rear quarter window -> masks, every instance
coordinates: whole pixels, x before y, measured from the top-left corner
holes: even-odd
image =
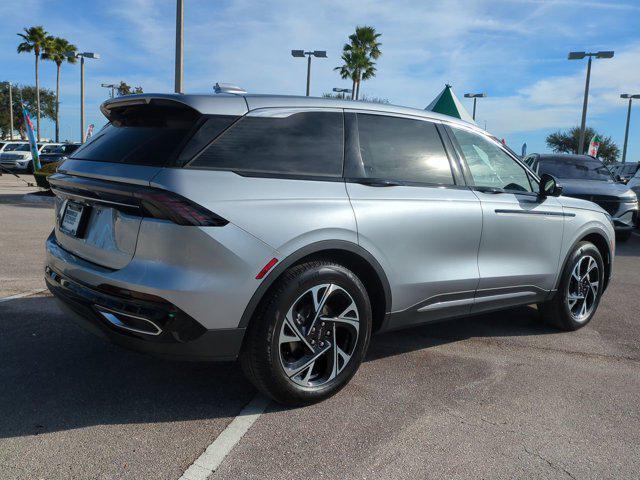
[[[335,177],[341,177],[343,160],[343,115],[338,112],[297,112],[284,117],[270,116],[245,116],[222,134],[190,163],[188,167],[234,171],[239,173]]]

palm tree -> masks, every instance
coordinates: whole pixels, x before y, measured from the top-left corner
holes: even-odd
[[[23,39],[24,41],[17,46],[17,53],[34,52],[35,56],[35,72],[37,103],[37,140],[40,141],[40,103],[39,80],[39,63],[40,55],[47,42],[48,33],[44,29],[42,26],[34,26],[36,27],[24,28],[24,33],[18,33],[17,35]]]
[[[366,26],[356,27],[355,33],[349,36],[350,43],[344,45],[342,59],[345,63],[341,66],[334,69],[339,71],[342,78],[351,78],[353,83],[352,94],[352,99],[359,99],[360,84],[362,80],[367,80],[374,77],[376,72],[375,64],[374,60],[380,57],[381,53],[379,39],[381,34],[376,32],[374,27]]]
[[[48,36],[41,59],[53,61],[57,67],[56,88],[55,129],[55,141],[59,142],[59,94],[61,65],[66,61],[69,63],[76,63],[75,53],[77,49],[76,45],[71,44],[64,38]]]

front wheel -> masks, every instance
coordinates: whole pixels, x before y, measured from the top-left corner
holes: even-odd
[[[593,317],[599,304],[604,285],[604,264],[600,252],[592,243],[584,241],[578,244],[571,253],[564,269],[558,291],[551,300],[538,305],[542,318],[564,330],[576,330],[586,325]]]
[[[327,261],[313,261],[296,266],[287,271],[269,292],[269,297],[259,309],[248,330],[240,360],[245,374],[258,389],[280,403],[290,405],[305,405],[322,400],[338,392],[354,375],[363,359],[369,343],[372,321],[371,308],[366,289],[355,274],[342,265]]]

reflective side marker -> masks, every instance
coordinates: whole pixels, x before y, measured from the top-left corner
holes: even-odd
[[[257,275],[255,278],[258,279],[262,279],[273,267],[278,261],[278,259],[274,258],[272,258],[262,269]]]

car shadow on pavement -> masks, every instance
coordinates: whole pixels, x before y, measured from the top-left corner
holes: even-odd
[[[2,387],[0,395],[0,438],[4,438],[80,428],[98,424],[115,424],[171,422],[228,417],[233,419],[256,392],[243,376],[238,365],[234,363],[177,362],[162,360],[124,350],[82,330],[65,317],[50,296],[13,300],[0,305],[0,383]]]
[[[469,317],[438,322],[373,336],[366,360],[373,360],[437,346],[443,344],[456,342],[471,338],[490,337],[511,337],[556,334],[561,331],[542,322],[538,310],[532,306],[526,306]]]
[[[0,438],[5,438],[74,429],[100,424],[136,424],[234,417],[256,392],[243,375],[237,363],[181,362],[162,360],[124,350],[82,330],[65,317],[50,296],[14,300],[0,305],[0,381],[3,387],[0,396]],[[535,308],[526,307],[503,312],[429,325],[380,335],[373,338],[367,361],[400,354],[477,336],[508,336],[539,335],[558,331],[540,324]]]

